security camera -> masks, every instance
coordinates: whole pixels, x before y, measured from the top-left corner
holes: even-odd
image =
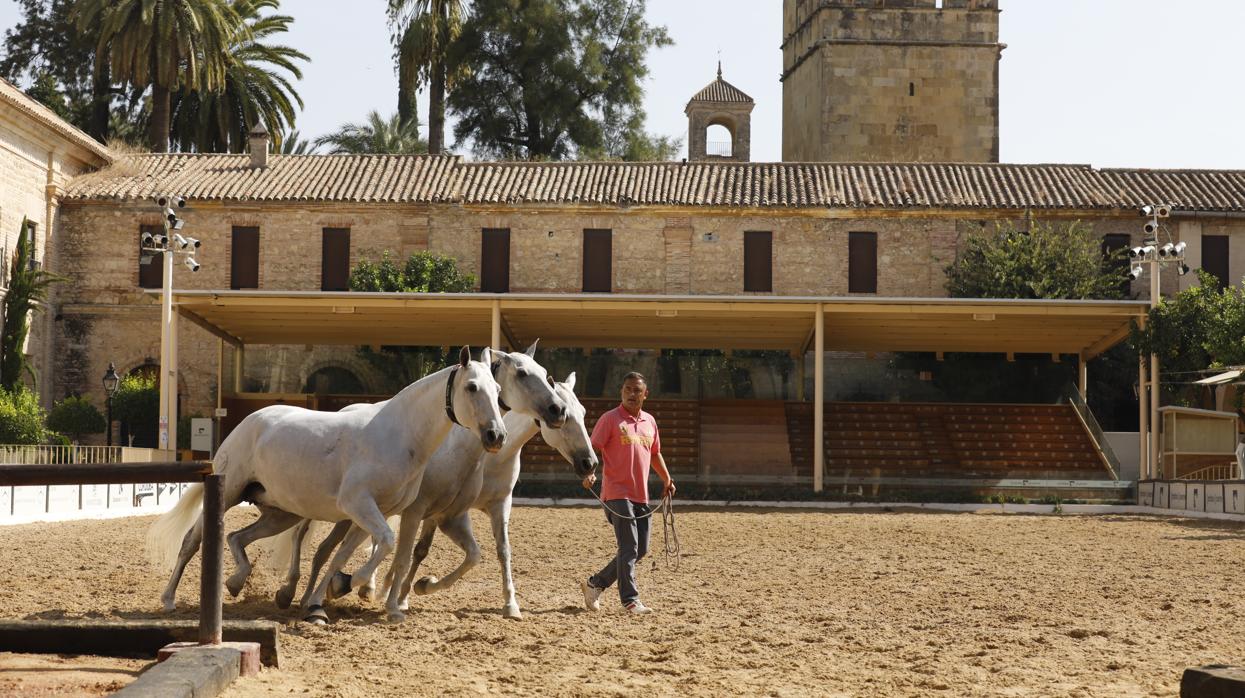
[[[184,260],[184,265],[192,272],[197,272],[200,268],[200,264],[192,257],[187,256]]]
[[[1142,267],[1138,266],[1133,266],[1130,270],[1127,276],[1130,280],[1134,281],[1138,280],[1141,276],[1143,272]]]
[[[1143,227],[1144,232],[1148,235],[1152,235],[1157,232],[1159,225],[1153,220],[1146,223]]]
[[[178,196],[173,199],[174,202],[177,208],[185,208],[187,204],[186,200],[182,197]]]
[[[176,214],[171,208],[165,208],[165,214],[166,218],[169,224],[174,224],[178,219]]]
[[[1143,217],[1152,217],[1155,212],[1155,208],[1150,205],[1143,205],[1139,210],[1140,215]]]
[[[179,234],[174,234],[174,240],[180,250],[197,249],[200,245],[200,241],[194,238],[186,238]]]
[[[1168,218],[1171,214],[1172,207],[1169,203],[1157,206],[1155,210],[1155,215],[1160,218]]]
[[[1182,241],[1177,243],[1174,245],[1173,254],[1176,256],[1180,256],[1184,254],[1187,247],[1187,243]]]
[[[1170,242],[1160,247],[1158,253],[1160,257],[1164,257],[1175,256],[1175,251],[1174,253],[1175,245]]]
[[[154,235],[153,239],[156,246],[163,247],[167,247],[168,243],[168,236],[162,233]]]
[[[1178,273],[1182,276],[1188,274],[1191,270],[1189,266],[1183,262],[1180,262],[1178,269]]]
[[[1142,248],[1143,255],[1147,257],[1153,257],[1156,252],[1156,248],[1152,245],[1148,245]]]
[[[178,208],[184,208],[186,205],[186,201],[183,197],[177,196],[160,196],[156,199],[156,203],[161,207],[166,208],[174,206]]]
[[[197,249],[201,246],[201,242],[196,238],[190,237],[191,238],[186,238],[189,243],[193,248]]]
[[[166,208],[169,202],[169,198],[165,196],[159,196],[156,199],[156,204],[162,208]]]
[[[1143,247],[1134,247],[1129,250],[1129,257],[1135,259],[1143,256],[1144,252]]]
[[[140,237],[140,242],[143,247],[151,247],[154,241],[154,237],[152,233],[148,232],[143,232]]]

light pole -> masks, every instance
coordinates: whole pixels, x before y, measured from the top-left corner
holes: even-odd
[[[106,394],[107,443],[107,446],[112,447],[112,434],[113,424],[111,408],[111,403],[114,395],[119,385],[119,377],[115,370],[114,362],[110,362],[107,370],[102,379],[103,386]]]
[[[1175,264],[1181,277],[1191,270],[1185,262],[1186,242],[1172,242],[1167,232],[1168,243],[1160,245],[1159,234],[1167,231],[1159,220],[1168,218],[1174,208],[1170,205],[1144,205],[1139,211],[1141,216],[1149,219],[1143,226],[1144,235],[1142,245],[1129,249],[1130,263],[1129,279],[1135,281],[1148,272],[1150,276],[1149,297],[1151,310],[1158,307],[1161,295],[1160,276],[1162,265]],[[1152,478],[1162,475],[1159,460],[1159,432],[1160,372],[1158,355],[1151,353],[1149,357],[1149,380],[1139,384],[1141,447],[1141,479],[1146,479],[1147,474]],[[1145,410],[1146,390],[1147,384],[1149,388],[1149,411]]]
[[[177,370],[175,358],[175,317],[172,306],[174,256],[181,255],[183,264],[191,271],[196,273],[201,266],[192,256],[200,246],[200,240],[180,235],[185,223],[177,215],[176,210],[186,207],[187,201],[181,196],[159,196],[155,202],[162,210],[163,233],[154,234],[147,232],[141,234],[141,250],[149,256],[145,263],[151,263],[153,256],[158,253],[163,255],[163,279],[161,321],[160,402],[158,432],[159,436],[158,447],[163,450],[175,449],[177,441],[176,422]]]

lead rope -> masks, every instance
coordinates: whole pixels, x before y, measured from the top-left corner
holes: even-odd
[[[663,494],[658,506],[639,516],[626,516],[613,511],[597,492],[590,487],[586,487],[595,497],[609,515],[617,516],[625,520],[636,521],[652,517],[657,511],[661,511],[662,515],[664,564],[667,568],[675,571],[679,569],[681,557],[681,549],[674,518],[672,497],[668,492]],[[657,561],[654,557],[652,564],[652,569],[657,570]]]

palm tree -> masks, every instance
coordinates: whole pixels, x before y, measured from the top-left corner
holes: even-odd
[[[300,155],[311,154],[315,151],[315,147],[307,140],[301,138],[298,130],[293,130],[284,135],[277,146],[278,153],[285,155]]]
[[[112,78],[131,83],[137,90],[152,86],[152,106],[147,138],[148,145],[154,152],[168,152],[172,90],[184,86],[190,89],[217,90],[224,84],[228,49],[241,24],[232,8],[221,0],[81,0],[76,9],[78,31],[98,30],[96,70],[110,69]]]
[[[233,33],[226,55],[226,66],[223,87],[218,91],[194,90],[184,87],[175,95],[172,137],[181,150],[195,149],[201,152],[244,152],[248,143],[248,133],[257,122],[262,122],[278,144],[284,140],[285,132],[292,128],[296,114],[295,104],[302,109],[303,102],[285,74],[301,79],[302,74],[297,62],[310,60],[305,54],[288,46],[264,43],[263,40],[288,30],[293,18],[285,15],[260,16],[262,10],[279,8],[279,0],[234,0],[231,8],[240,21]]]
[[[444,146],[445,100],[448,79],[452,72],[448,59],[449,47],[460,33],[465,12],[463,0],[389,0],[389,19],[402,30],[398,33],[399,87],[399,114],[404,120],[411,117],[405,110],[414,111],[414,93],[419,84],[426,79],[429,85],[428,137],[428,153],[439,154]]]
[[[402,121],[397,112],[387,120],[374,110],[369,114],[365,123],[360,124],[350,123],[346,124],[336,132],[319,138],[315,141],[316,146],[327,145],[331,154],[383,154],[387,153],[410,154],[427,152],[427,143],[418,137],[418,119]]]

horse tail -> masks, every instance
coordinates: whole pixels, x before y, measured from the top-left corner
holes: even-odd
[[[295,543],[301,524],[291,528],[276,536],[259,540],[255,544],[265,553],[264,557],[270,569],[276,572],[285,573],[289,568],[290,561],[294,551]],[[318,526],[319,522],[309,520],[307,533],[303,538],[299,551],[300,557],[305,550],[307,541]]]
[[[147,533],[146,548],[150,561],[165,571],[171,571],[177,559],[185,535],[200,520],[204,494],[202,484],[194,484],[185,491],[176,505],[152,524]]]

